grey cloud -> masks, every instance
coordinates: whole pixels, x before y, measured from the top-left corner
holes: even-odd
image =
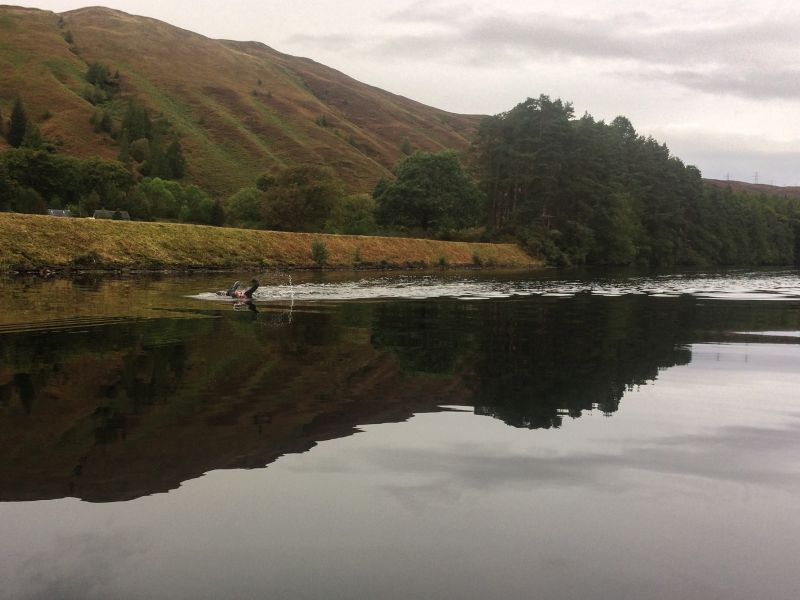
[[[704,71],[694,70],[681,70],[653,75],[644,74],[640,77],[667,80],[691,89],[695,89],[710,93],[721,93],[757,99],[767,99],[771,98],[792,99],[800,97],[800,69],[783,69],[766,71],[755,69],[748,69],[735,72],[719,70]]]
[[[620,79],[634,79],[645,82],[666,82],[689,89],[716,95],[722,94],[758,100],[776,99],[791,100],[800,98],[800,68],[786,67],[764,68],[757,66],[741,65],[735,68],[729,65],[725,67],[689,68],[648,68],[617,70],[611,70],[610,74]]]
[[[537,64],[555,59],[600,61],[598,68],[644,80],[658,79],[707,93],[727,93],[750,98],[800,98],[800,70],[795,51],[798,22],[793,19],[765,19],[706,26],[662,27],[650,16],[638,12],[595,18],[557,16],[541,13],[518,15],[500,13],[486,17],[452,6],[418,4],[385,17],[386,23],[408,25],[403,32],[381,37],[364,37],[345,35],[315,37],[295,36],[292,40],[331,49],[366,51],[395,60],[430,60],[432,56],[455,64],[492,67],[501,64]],[[629,65],[625,71],[620,70],[620,63]]]
[[[432,24],[438,26],[450,27],[474,13],[472,7],[463,3],[443,5],[434,4],[427,0],[421,0],[409,6],[391,13],[384,17],[384,21],[400,23],[415,23]]]
[[[499,16],[471,23],[449,41],[454,44],[467,44],[475,50],[481,51],[498,45],[522,53],[532,52],[570,57],[594,59],[601,58],[667,65],[693,63],[731,64],[732,59],[747,56],[756,61],[766,48],[773,52],[785,45],[788,51],[794,44],[795,30],[793,24],[764,21],[750,24],[702,29],[667,30],[663,31],[631,26],[625,23],[616,22],[614,17],[604,19],[556,18],[545,15],[533,15],[523,19],[506,16]]]

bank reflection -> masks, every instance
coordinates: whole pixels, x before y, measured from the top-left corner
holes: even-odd
[[[142,319],[97,327],[0,334],[0,501],[36,500],[72,496],[93,502],[122,501],[173,489],[183,482],[215,469],[263,467],[286,453],[307,451],[320,441],[350,435],[364,424],[403,421],[415,413],[440,410],[442,405],[473,406],[476,413],[493,416],[514,427],[553,428],[589,409],[614,414],[628,389],[656,380],[660,370],[691,361],[690,343],[727,340],[736,331],[800,328],[798,311],[788,306],[731,303],[710,307],[691,298],[655,299],[639,296],[604,298],[581,295],[570,299],[535,298],[478,302],[447,301],[355,303],[305,308],[287,319],[280,309],[210,311],[191,318]]]

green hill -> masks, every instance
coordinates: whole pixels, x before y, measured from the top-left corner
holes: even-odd
[[[101,107],[111,115],[117,128],[131,97],[148,108],[153,117],[164,116],[180,139],[188,162],[187,179],[216,194],[226,194],[253,183],[259,174],[297,163],[325,164],[333,168],[351,191],[369,191],[408,150],[466,149],[481,117],[451,114],[369,86],[316,62],[283,54],[259,43],[215,40],[154,20],[104,8],[87,8],[60,14],[28,8],[0,6],[0,111],[7,120],[15,98],[20,95],[33,122],[66,154],[115,158],[120,146],[109,134],[95,131],[89,119],[100,109],[84,98],[88,84],[85,75],[91,63],[107,65],[111,73],[119,72],[119,92]]]

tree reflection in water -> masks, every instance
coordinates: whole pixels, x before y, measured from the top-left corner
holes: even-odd
[[[75,496],[92,501],[125,500],[173,488],[214,468],[261,468],[285,453],[306,451],[321,440],[350,435],[362,424],[405,420],[416,412],[435,411],[445,404],[471,405],[478,414],[493,416],[517,428],[553,428],[587,410],[617,412],[627,389],[656,379],[660,370],[691,361],[690,343],[725,340],[730,331],[800,328],[800,312],[780,303],[726,303],[710,306],[690,297],[663,299],[635,296],[604,298],[584,294],[569,298],[531,298],[467,302],[451,300],[397,301],[316,306],[293,312],[273,307],[197,314],[193,317],[131,320],[93,328],[0,334],[0,500],[25,500]]]

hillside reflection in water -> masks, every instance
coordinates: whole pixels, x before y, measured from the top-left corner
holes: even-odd
[[[286,303],[261,304],[252,311],[198,301],[187,292],[225,287],[211,278],[199,280],[56,282],[66,297],[91,308],[76,316],[54,295],[23,305],[17,285],[0,289],[9,311],[0,324],[0,501],[0,540],[1,574],[22,595],[69,595],[250,596],[276,584],[280,597],[529,597],[534,579],[546,598],[585,596],[598,584],[604,597],[633,593],[637,597],[754,597],[769,575],[771,598],[800,582],[786,561],[800,546],[782,521],[798,488],[800,437],[800,306],[797,302],[716,301],[689,295],[662,297],[577,293],[567,297],[510,297],[467,302],[455,299],[398,300],[298,303],[289,316]],[[540,580],[564,576],[591,563],[593,567],[561,587]],[[672,565],[666,572],[653,567],[637,547]],[[755,541],[762,543],[756,558],[732,545]],[[485,560],[494,573],[479,581],[471,573]],[[759,573],[728,576],[750,560]],[[48,575],[42,574],[39,561],[53,562]],[[149,584],[128,570],[149,573]],[[486,559],[501,550],[513,558]]]

